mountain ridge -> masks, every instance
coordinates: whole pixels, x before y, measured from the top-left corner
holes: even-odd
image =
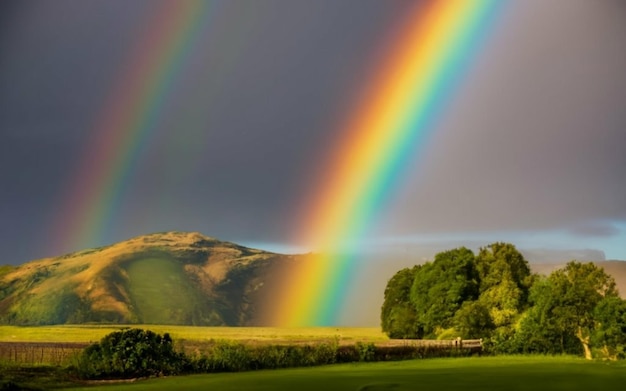
[[[272,278],[274,268],[291,261],[298,256],[284,255],[250,248],[193,232],[160,232],[136,237],[106,246],[84,250],[55,257],[31,261],[0,274],[0,322],[12,324],[96,323],[159,323],[213,325],[250,325],[258,320],[257,310],[261,304],[266,285]]]

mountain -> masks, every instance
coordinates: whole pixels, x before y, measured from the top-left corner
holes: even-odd
[[[262,321],[262,302],[280,275],[279,270],[292,263],[297,257],[266,252],[219,240],[196,233],[166,232],[142,236],[108,246],[30,262],[17,267],[0,267],[0,323],[26,325],[76,323],[123,323],[213,325],[253,325]]]

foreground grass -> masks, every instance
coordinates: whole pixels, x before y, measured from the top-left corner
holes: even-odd
[[[223,391],[236,390],[292,390],[305,391],[322,390],[326,391],[341,390],[381,391],[386,390],[402,391],[407,390],[510,390],[517,391],[530,390],[535,391],[548,390],[587,391],[596,389],[609,390],[622,390],[626,381],[626,364],[622,362],[617,363],[589,362],[579,358],[567,357],[549,357],[521,356],[517,357],[491,357],[417,360],[398,362],[345,364],[320,367],[237,373],[229,373],[186,376],[140,381],[130,384],[120,384],[83,388],[87,390],[127,390],[131,391],[152,390],[203,390],[210,389]]]
[[[21,366],[9,363],[0,362],[0,390],[12,390],[16,389],[33,390],[44,390],[61,388],[66,387],[75,387],[79,385],[67,372],[64,368],[49,366]]]
[[[317,327],[305,328],[244,327],[205,327],[147,324],[149,325],[70,325],[48,326],[0,326],[0,342],[94,342],[98,341],[107,334],[129,327],[148,329],[161,334],[168,332],[175,341],[182,340],[205,341],[214,339],[265,341],[274,343],[303,341],[312,342],[337,338],[341,341],[348,342],[370,342],[385,341],[389,338],[378,328]]]

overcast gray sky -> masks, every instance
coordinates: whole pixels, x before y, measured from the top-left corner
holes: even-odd
[[[626,259],[626,2],[619,0],[514,0],[505,7],[435,132],[424,156],[414,159],[409,173],[372,230],[368,242],[372,251],[411,254],[410,259],[419,259],[448,246],[464,245],[475,247],[499,240],[510,241],[538,260],[574,257]],[[312,166],[325,158],[359,92],[366,87],[388,37],[411,2],[366,0],[323,1],[219,1],[201,20],[201,29],[179,74],[174,75],[150,138],[145,139],[116,205],[106,216],[109,226],[102,235],[79,244],[83,247],[97,246],[156,231],[173,230],[198,231],[214,237],[274,250],[298,250],[290,233],[300,225],[302,198],[310,192]],[[56,1],[2,1],[0,10],[0,263],[15,263],[80,249],[53,242],[54,233],[67,231],[62,215],[72,216],[66,205],[97,124],[111,100],[112,88],[125,70],[159,3],[144,1]]]

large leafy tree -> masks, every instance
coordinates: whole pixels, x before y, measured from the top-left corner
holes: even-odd
[[[418,327],[423,330],[425,337],[435,337],[439,331],[453,326],[453,318],[456,312],[461,306],[463,302],[474,300],[478,297],[478,277],[474,262],[474,255],[472,251],[463,247],[437,254],[433,262],[424,264],[416,273],[410,293],[410,299],[416,310]]]
[[[410,301],[410,291],[416,274],[420,267],[419,265],[412,268],[406,268],[399,271],[391,278],[387,284],[384,295],[384,300],[381,311],[381,320],[382,330],[391,338],[421,338],[422,336],[417,324],[417,316],[415,308]]]
[[[496,242],[481,248],[476,258],[476,265],[481,281],[481,292],[486,290],[495,285],[498,285],[502,277],[510,279],[522,288],[527,285],[527,279],[530,275],[530,268],[528,262],[513,244],[500,242]]]
[[[533,284],[530,294],[530,301],[533,305],[528,311],[521,316],[515,337],[515,343],[517,351],[525,353],[543,353],[554,354],[561,353],[578,354],[582,352],[581,345],[569,328],[568,319],[554,315],[554,309],[559,306],[558,299],[555,295],[551,280],[547,277],[541,277]]]
[[[511,343],[515,331],[514,328],[521,315],[528,305],[529,288],[533,280],[528,263],[522,254],[518,251],[514,245],[508,243],[496,242],[480,249],[476,259],[476,266],[480,282],[480,295],[478,300],[480,307],[488,310],[490,322],[484,322],[484,327],[480,330],[475,329],[473,333],[489,338],[488,343],[495,352],[512,352],[517,349]]]
[[[531,300],[534,305],[522,325],[520,335],[522,344],[528,346],[530,342],[523,340],[524,336],[540,335],[542,339],[541,343],[551,352],[571,352],[571,341],[575,339],[580,345],[586,358],[591,359],[592,353],[590,348],[592,335],[599,330],[597,316],[601,314],[610,314],[614,307],[604,310],[601,305],[614,305],[604,301],[618,297],[614,279],[603,270],[592,263],[583,263],[572,261],[563,268],[552,273],[549,277],[534,285],[531,294]]]
[[[458,334],[461,337],[465,339],[474,338],[484,338],[489,336],[491,331],[494,327],[488,308],[483,305],[480,301],[465,301],[455,313],[453,321],[454,329]]]
[[[618,297],[612,296],[608,296],[599,301],[594,309],[593,316],[595,323],[595,329],[592,335],[591,340],[592,344],[598,348],[603,356],[610,359],[626,358],[626,301]]]

